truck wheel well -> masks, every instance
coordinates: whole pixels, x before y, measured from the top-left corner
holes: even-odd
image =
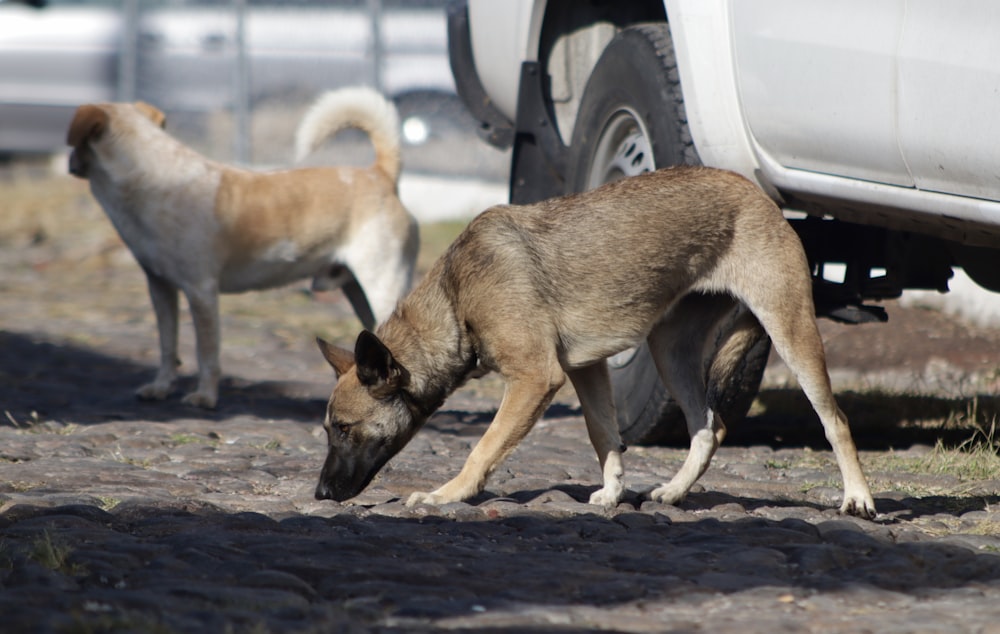
[[[565,140],[572,138],[573,127],[582,94],[591,71],[607,44],[618,30],[635,23],[666,20],[662,0],[635,0],[628,2],[613,0],[596,0],[584,3],[577,0],[552,0],[547,3],[539,40],[538,61],[547,74],[547,93],[560,136]]]

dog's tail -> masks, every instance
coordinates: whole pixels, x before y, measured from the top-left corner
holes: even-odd
[[[327,92],[320,96],[305,114],[296,133],[295,142],[296,152],[295,161],[300,162],[320,145],[325,140],[343,129],[352,127],[360,129],[368,134],[375,149],[375,165],[396,182],[399,178],[400,166],[399,115],[394,105],[374,89],[363,87],[351,87]]]

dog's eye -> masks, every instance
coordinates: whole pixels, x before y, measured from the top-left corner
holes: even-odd
[[[346,440],[350,434],[351,426],[350,424],[336,421],[331,417],[327,416],[324,421],[324,427],[331,442],[336,439],[342,440]]]

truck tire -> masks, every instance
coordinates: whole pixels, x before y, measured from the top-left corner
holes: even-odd
[[[567,193],[583,191],[611,181],[676,164],[701,164],[688,130],[669,27],[665,22],[639,24],[623,29],[611,41],[596,64],[583,93],[569,149]],[[706,353],[703,362],[710,403],[728,426],[743,419],[757,393],[771,345],[759,325],[744,307],[730,298],[694,296],[683,299],[679,308],[696,310],[699,317],[706,316],[704,331]],[[685,443],[689,440],[682,412],[661,383],[646,343],[609,359],[616,409],[623,440],[630,444]]]

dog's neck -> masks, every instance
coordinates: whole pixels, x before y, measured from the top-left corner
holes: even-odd
[[[109,190],[127,189],[138,183],[143,183],[145,190],[158,187],[171,192],[183,191],[195,181],[200,181],[206,178],[217,178],[220,166],[157,127],[144,122],[129,129],[133,135],[111,134],[111,138],[95,142],[94,150],[99,158],[91,176],[92,186]]]
[[[410,372],[410,385],[407,390],[411,397],[428,415],[438,408],[451,393],[462,384],[476,368],[477,360],[473,347],[462,325],[456,317],[451,303],[438,275],[431,272],[408,296],[401,301],[392,315],[376,332],[399,363]]]

